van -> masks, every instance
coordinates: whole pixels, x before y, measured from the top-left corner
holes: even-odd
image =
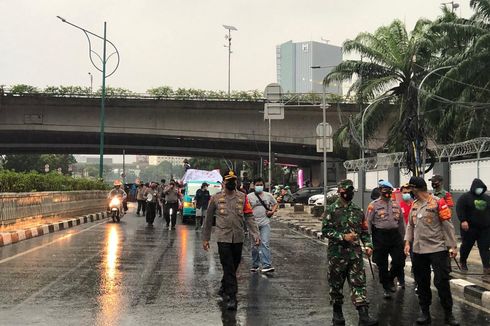
[[[183,224],[190,220],[195,219],[196,211],[194,200],[197,190],[201,188],[203,182],[209,183],[208,190],[211,196],[212,196],[222,191],[222,187],[219,182],[197,181],[188,181],[185,185],[184,189],[183,206],[182,216],[183,218]]]

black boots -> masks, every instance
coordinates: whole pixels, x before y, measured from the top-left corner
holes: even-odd
[[[342,310],[342,305],[338,303],[334,303],[333,306],[333,315],[332,322],[334,326],[341,325],[345,325],[345,321]]]
[[[233,311],[237,310],[237,301],[235,296],[230,296],[227,303],[226,308],[228,310],[233,310]]]
[[[454,326],[458,326],[461,325],[457,322],[452,313],[452,311],[446,311],[445,316],[445,325]]]
[[[378,325],[378,321],[376,319],[372,319],[369,315],[368,310],[368,306],[360,306],[359,308],[358,306],[359,321],[358,325],[361,326],[373,326]]]
[[[431,324],[431,318],[430,311],[429,307],[421,307],[421,311],[418,318],[417,317],[416,323],[422,325],[426,325]]]

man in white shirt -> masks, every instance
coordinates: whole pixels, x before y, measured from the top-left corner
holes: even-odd
[[[254,272],[262,271],[264,273],[269,273],[275,270],[272,266],[270,244],[270,236],[271,230],[270,223],[270,219],[277,210],[278,206],[278,203],[270,193],[264,191],[264,182],[262,178],[256,178],[254,181],[254,191],[247,196],[249,202],[253,210],[254,219],[259,229],[261,241],[259,248],[253,242],[252,246],[252,266],[251,271]],[[262,269],[260,269],[260,265],[262,265]]]

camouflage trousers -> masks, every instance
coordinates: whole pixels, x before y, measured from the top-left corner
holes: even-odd
[[[346,278],[351,289],[350,290],[351,298],[352,302],[356,307],[363,306],[368,304],[366,292],[366,278],[363,261],[362,254],[360,256],[344,255],[331,255],[329,252],[328,259],[328,279],[330,291],[331,304],[338,303],[343,305],[343,289]]]

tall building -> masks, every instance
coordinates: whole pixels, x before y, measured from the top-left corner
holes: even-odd
[[[156,166],[154,165],[158,165],[161,163],[165,161],[167,161],[175,165],[179,165],[183,164],[184,159],[190,159],[190,157],[186,157],[168,156],[149,156],[149,165]]]
[[[277,81],[282,87],[283,92],[288,93],[321,93],[323,78],[332,70],[332,66],[335,66],[342,62],[342,48],[334,45],[312,41],[294,43],[291,40],[276,47]],[[342,95],[342,90],[341,83],[328,86],[326,92]],[[326,68],[313,69],[314,66],[326,67],[331,66]]]

